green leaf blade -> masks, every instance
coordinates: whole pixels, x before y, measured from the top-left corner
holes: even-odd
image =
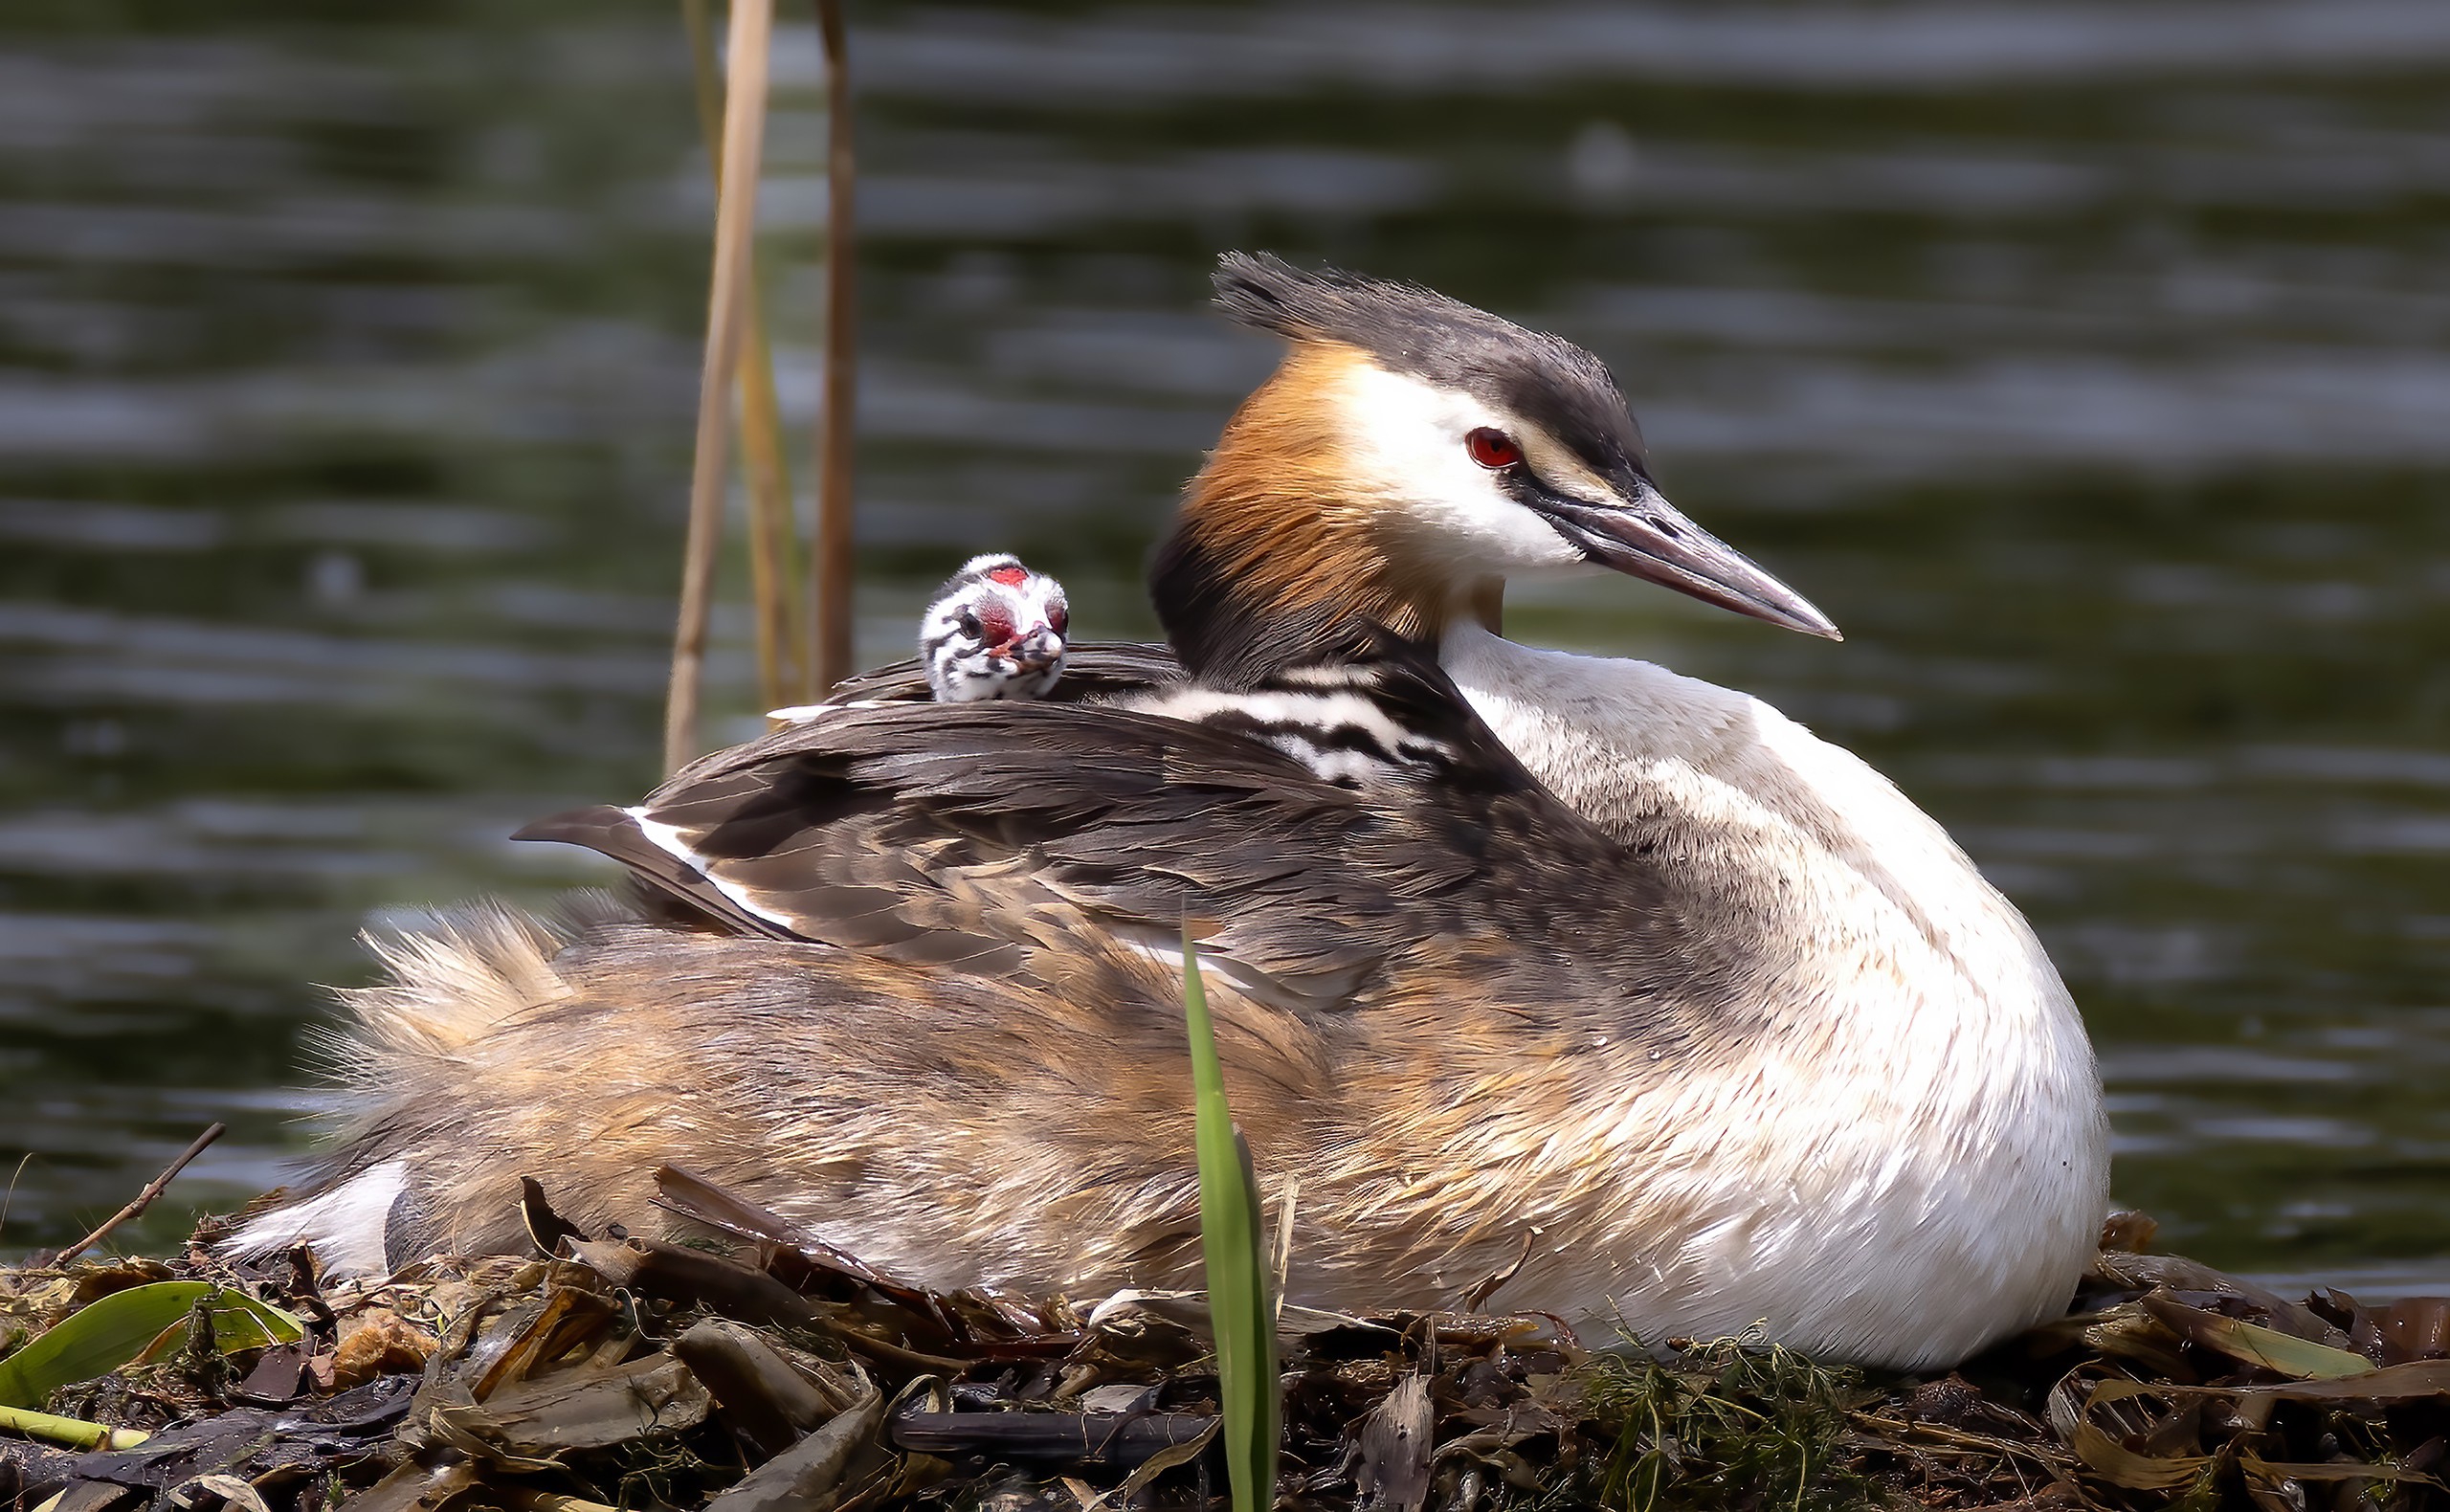
[[[53,1326],[0,1363],[0,1407],[39,1408],[55,1390],[106,1374],[143,1357],[163,1336],[185,1337],[177,1331],[202,1302],[212,1318],[216,1346],[225,1353],[300,1340],[305,1329],[293,1315],[206,1281],[164,1281],[134,1287],[103,1297]]]

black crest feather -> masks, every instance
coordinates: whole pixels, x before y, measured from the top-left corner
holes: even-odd
[[[1603,471],[1617,467],[1644,470],[1644,449],[1638,429],[1609,369],[1594,354],[1559,337],[1531,330],[1430,289],[1398,281],[1372,279],[1336,269],[1302,270],[1270,254],[1232,252],[1221,256],[1213,279],[1219,306],[1240,322],[1297,341],[1339,343],[1364,350],[1382,367],[1437,384],[1465,389],[1539,424]]]

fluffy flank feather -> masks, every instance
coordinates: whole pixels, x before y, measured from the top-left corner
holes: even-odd
[[[565,923],[550,923],[496,901],[457,908],[423,927],[363,937],[388,977],[376,986],[335,992],[345,1015],[343,1024],[310,1031],[307,1048],[327,1077],[351,1092],[338,1157],[247,1217],[225,1246],[234,1256],[253,1256],[304,1242],[337,1274],[380,1275],[407,1257],[400,1254],[420,1206],[404,1125],[462,1078],[462,1057],[523,1014],[567,998],[570,991],[551,963],[590,919],[616,907],[599,894],[577,897]]]
[[[353,1079],[377,1074],[384,1056],[448,1056],[523,1011],[563,998],[568,990],[552,967],[552,957],[570,942],[573,931],[498,902],[487,901],[454,909],[426,929],[363,937],[389,978],[378,986],[338,991],[350,1022],[325,1041]]]

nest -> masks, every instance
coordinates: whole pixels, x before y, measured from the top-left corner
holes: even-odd
[[[605,1507],[821,1512],[920,1507],[1068,1512],[1205,1505],[1220,1497],[1217,1385],[1200,1296],[1128,1293],[1085,1308],[1059,1298],[930,1292],[880,1274],[731,1196],[670,1171],[665,1201],[703,1223],[702,1241],[579,1236],[532,1201],[529,1223],[555,1257],[434,1258],[375,1284],[325,1284],[303,1251],[236,1269],[212,1256],[210,1222],[184,1257],[0,1272],[0,1350],[60,1364],[60,1337],[107,1298],[198,1282],[190,1311],[124,1365],[50,1391],[50,1418],[10,1420],[53,1438],[119,1431],[81,1454],[34,1437],[0,1437],[0,1497],[53,1512],[318,1512],[340,1503],[362,1512],[601,1512]],[[2450,1507],[2450,1300],[2368,1307],[2336,1291],[2294,1302],[2189,1260],[2142,1253],[2149,1224],[2115,1225],[2070,1314],[1944,1376],[1911,1377],[1819,1365],[1762,1340],[1592,1340],[1545,1316],[1282,1311],[1283,1452],[1279,1505],[1448,1512],[1568,1507]]]

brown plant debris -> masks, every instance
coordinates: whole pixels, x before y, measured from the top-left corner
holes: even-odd
[[[213,1280],[305,1321],[304,1339],[228,1356],[194,1341],[54,1394],[49,1412],[153,1434],[132,1450],[78,1454],[0,1429],[0,1496],[14,1512],[439,1512],[714,1508],[721,1512],[1085,1512],[1219,1503],[1216,1388],[1199,1297],[1130,1294],[1083,1310],[1064,1299],[926,1291],[880,1274],[734,1196],[670,1171],[664,1206],[705,1226],[701,1240],[668,1244],[558,1229],[541,1190],[530,1193],[531,1224],[558,1257],[433,1258],[373,1285],[323,1285],[301,1252],[235,1270],[211,1256],[212,1224],[183,1258],[0,1270],[0,1355],[113,1292],[167,1279]],[[1935,1378],[1826,1367],[1757,1339],[1582,1342],[1548,1318],[1396,1313],[1359,1319],[1285,1309],[1282,1506],[1416,1512],[1894,1507],[2387,1509],[2450,1508],[2450,1300],[2418,1298],[2372,1307],[2333,1290],[2295,1302],[2181,1257],[2105,1250],[2066,1317]],[[2149,1243],[2149,1221],[2122,1216],[2105,1236]]]

